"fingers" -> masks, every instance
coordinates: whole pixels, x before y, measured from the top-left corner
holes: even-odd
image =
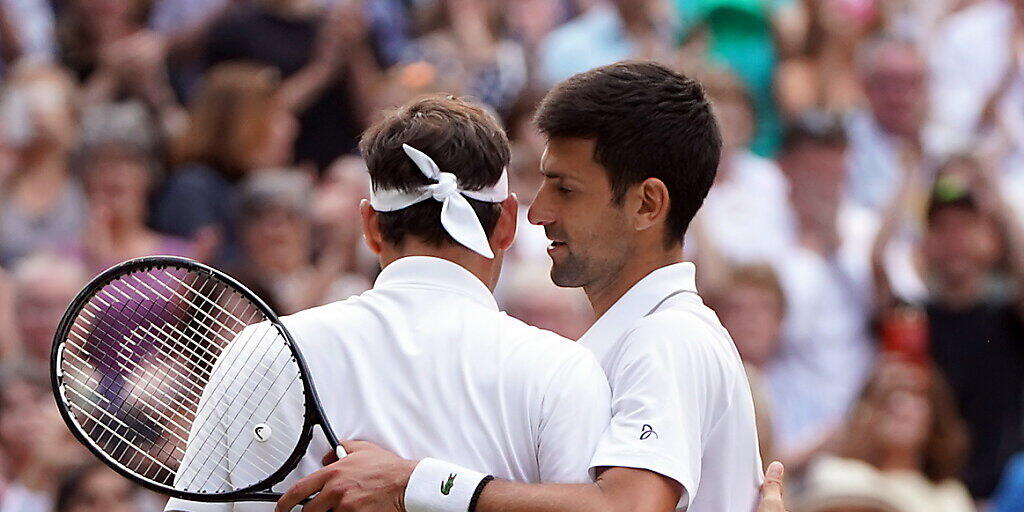
[[[303,505],[301,512],[330,512],[333,506],[337,503],[340,498],[339,493],[333,492],[329,492],[326,488],[320,493],[314,497],[307,503]]]
[[[274,512],[287,512],[297,505],[304,499],[321,490],[325,483],[329,480],[333,473],[333,470],[325,468],[311,474],[303,478],[297,482],[289,489],[284,494],[278,501]]]
[[[334,463],[341,459],[339,459],[335,450],[331,450],[323,456],[321,461],[323,466],[326,466]]]
[[[761,512],[782,512],[784,509],[783,500],[784,488],[783,484],[784,468],[780,462],[774,461],[769,466],[765,474],[765,480],[761,490],[761,503],[758,509]]]

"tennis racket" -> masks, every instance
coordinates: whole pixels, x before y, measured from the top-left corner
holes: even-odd
[[[224,273],[187,258],[159,256],[128,260],[100,274],[74,299],[58,327],[51,355],[52,388],[61,415],[75,437],[111,468],[128,478],[156,492],[191,501],[277,501],[282,494],[271,489],[296,467],[312,439],[314,425],[320,427],[340,457],[345,454],[325,417],[303,358],[292,338],[273,311],[253,293]]]

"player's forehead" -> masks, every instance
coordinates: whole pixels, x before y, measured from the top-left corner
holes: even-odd
[[[595,143],[594,139],[572,138],[552,138],[547,143],[541,161],[541,173],[550,178],[584,179],[589,177],[594,173],[604,173],[603,169],[596,161],[594,157],[595,149]]]

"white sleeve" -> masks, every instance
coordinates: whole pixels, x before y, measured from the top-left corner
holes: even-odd
[[[549,384],[543,399],[541,423],[538,438],[538,458],[541,482],[564,483],[592,483],[588,468],[600,437],[607,427],[610,416],[610,390],[604,373],[592,354],[584,349],[564,363]]]
[[[175,498],[171,498],[167,503],[165,507],[165,512],[231,512],[233,509],[233,503],[208,503],[188,501]]]
[[[701,478],[702,434],[708,421],[707,407],[709,394],[716,392],[707,384],[709,371],[715,364],[699,341],[671,335],[662,329],[638,326],[622,342],[621,356],[614,361],[608,375],[612,388],[612,418],[609,427],[602,437],[590,465],[592,470],[601,467],[626,467],[650,470],[676,481],[684,487],[679,508],[687,508],[690,497],[696,494]],[[700,335],[699,330],[689,332],[696,336]]]

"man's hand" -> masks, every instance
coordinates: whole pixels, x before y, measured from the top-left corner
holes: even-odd
[[[758,505],[757,512],[785,512],[785,507],[783,501],[784,486],[783,485],[783,476],[784,470],[783,466],[780,462],[776,461],[771,463],[767,469],[764,482],[761,489],[761,494],[760,501]]]
[[[403,503],[405,488],[417,462],[403,459],[379,446],[363,441],[345,441],[341,443],[348,455],[340,460],[331,451],[322,459],[326,466],[320,470],[300,480],[285,493],[277,503],[276,512],[287,512],[311,495],[316,494],[303,508],[303,512],[404,512]]]

